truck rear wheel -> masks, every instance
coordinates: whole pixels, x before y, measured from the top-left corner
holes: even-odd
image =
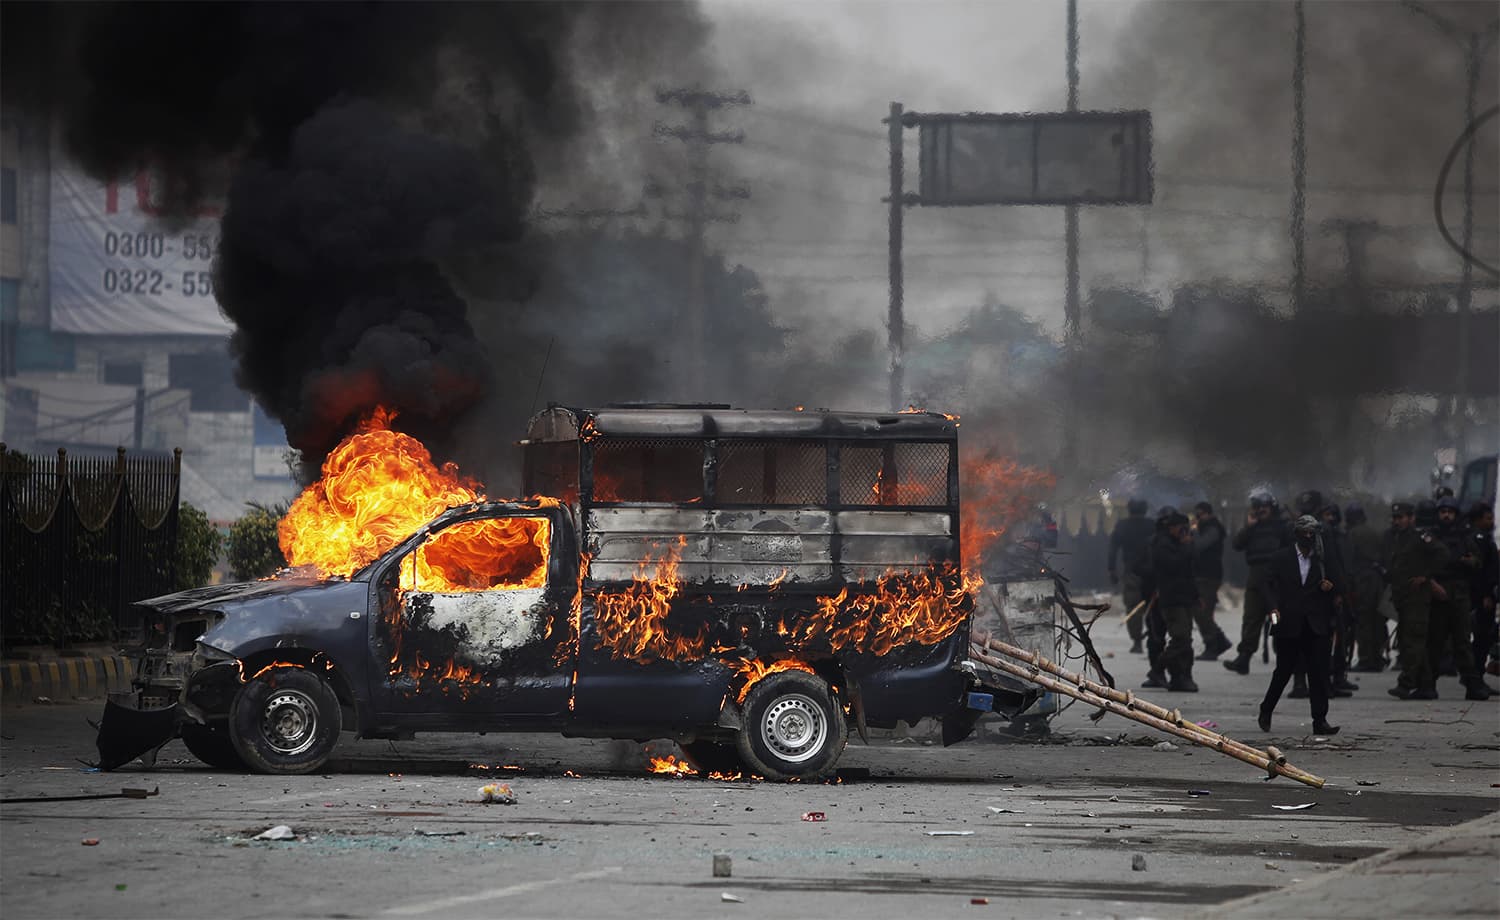
[[[770,675],[754,685],[746,699],[743,717],[744,727],[737,740],[737,750],[751,771],[768,779],[815,778],[830,775],[847,742],[848,728],[842,709],[826,681],[815,675],[799,671],[786,671]]]
[[[247,765],[258,772],[289,775],[313,772],[325,763],[337,745],[341,728],[341,710],[335,693],[325,681],[311,672],[297,667],[280,667],[267,671],[246,683],[237,694],[231,708],[229,724],[234,746]]]
[[[211,726],[188,722],[182,725],[180,733],[185,746],[198,759],[209,766],[224,769],[244,769],[246,764],[235,747],[233,740],[227,727],[223,725]]]

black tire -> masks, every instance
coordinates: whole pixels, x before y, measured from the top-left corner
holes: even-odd
[[[237,694],[231,708],[229,727],[234,746],[246,765],[259,772],[284,775],[303,774],[315,771],[325,763],[338,743],[341,726],[341,710],[335,694],[326,682],[311,672],[295,667],[282,667],[268,671],[246,683]]]
[[[185,746],[196,758],[209,766],[224,769],[244,770],[246,764],[235,747],[229,731],[226,725],[210,726],[187,722],[182,725],[180,734]]]
[[[815,675],[798,671],[786,671],[768,676],[754,686],[747,697],[743,712],[744,728],[737,738],[736,749],[750,771],[771,780],[824,777],[831,774],[847,742],[848,727],[843,710],[826,682]]]
[[[704,776],[716,773],[730,775],[747,773],[746,766],[733,743],[722,743],[705,740],[698,740],[679,744],[686,759]]]

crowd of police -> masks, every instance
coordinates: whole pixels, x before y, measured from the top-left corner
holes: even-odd
[[[1314,489],[1302,493],[1289,513],[1268,492],[1253,493],[1245,522],[1231,536],[1208,501],[1195,506],[1192,519],[1170,505],[1149,518],[1147,502],[1133,499],[1111,535],[1108,560],[1110,580],[1121,588],[1133,653],[1146,653],[1150,667],[1143,687],[1190,693],[1198,689],[1192,674],[1194,661],[1214,661],[1233,648],[1235,655],[1221,663],[1232,672],[1245,676],[1266,632],[1277,662],[1260,709],[1259,724],[1264,731],[1288,682],[1292,698],[1309,698],[1316,732],[1330,735],[1339,729],[1327,722],[1328,698],[1349,696],[1359,689],[1349,672],[1377,673],[1391,667],[1400,674],[1388,693],[1400,700],[1436,700],[1438,675],[1458,675],[1469,700],[1486,700],[1497,693],[1482,677],[1497,672],[1497,594],[1500,590],[1500,558],[1495,543],[1493,507],[1480,503],[1463,510],[1449,490],[1441,489],[1433,500],[1392,503],[1389,529],[1379,532],[1359,503],[1341,508]],[[1215,622],[1227,548],[1244,554],[1248,570],[1238,644]],[[1195,658],[1192,633],[1196,625],[1204,648]],[[1395,638],[1390,638],[1388,606],[1394,608]]]

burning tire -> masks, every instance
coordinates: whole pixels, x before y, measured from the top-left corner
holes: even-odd
[[[181,738],[190,753],[208,766],[224,769],[243,769],[246,765],[235,746],[229,730],[224,726],[209,726],[188,722],[181,726]]]
[[[341,727],[341,710],[335,694],[326,682],[311,672],[295,667],[274,668],[249,681],[238,693],[231,708],[229,723],[234,747],[247,765],[259,772],[275,774],[301,774],[315,771],[325,763],[337,744]]]
[[[698,771],[700,775],[707,776],[714,773],[725,774],[737,774],[746,772],[746,765],[734,745],[701,740],[679,744],[685,757]]]
[[[831,774],[847,742],[848,728],[843,712],[827,683],[818,676],[799,671],[787,671],[770,675],[754,685],[747,697],[744,708],[744,729],[738,737],[736,748],[749,770],[768,779],[815,778]]]

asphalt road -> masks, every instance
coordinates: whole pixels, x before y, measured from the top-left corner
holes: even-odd
[[[1379,876],[1408,896],[1400,916],[1500,913],[1494,852],[1476,858],[1468,837],[1425,848],[1428,834],[1500,811],[1500,703],[1465,703],[1455,680],[1442,680],[1440,701],[1400,703],[1384,694],[1390,675],[1366,675],[1355,699],[1335,701],[1336,738],[1312,738],[1305,701],[1283,700],[1270,737],[1254,728],[1255,706],[1269,673],[1257,658],[1250,678],[1200,665],[1201,694],[1146,694],[1252,744],[1276,743],[1294,764],[1327,778],[1322,791],[1281,779],[1265,783],[1252,767],[1200,747],[1154,750],[1162,737],[1114,715],[1092,724],[1081,705],[1061,714],[1044,743],[1000,743],[991,736],[948,749],[914,740],[849,746],[840,784],[731,783],[647,774],[640,745],[539,735],[423,736],[408,742],[347,742],[324,773],[299,778],[246,775],[201,767],[176,741],[164,749],[156,768],[96,774],[76,762],[92,756],[92,731],[102,701],[6,705],[0,721],[0,790],[6,798],[114,792],[125,786],[161,789],[156,797],[0,806],[0,912],[6,917],[615,917],[817,917],[908,918],[916,915],[1007,917],[1193,917],[1216,911],[1249,916],[1273,902],[1279,916],[1364,916],[1385,897],[1360,880],[1364,900],[1344,896],[1370,857],[1405,845],[1429,855]],[[1094,631],[1121,686],[1139,685],[1145,661],[1126,653],[1119,623],[1105,620]],[[516,805],[480,805],[478,787],[497,777],[514,788]],[[275,842],[250,838],[278,823],[292,826],[298,839]],[[732,877],[712,877],[714,853],[729,854]],[[821,823],[800,819],[809,810],[827,814]],[[1314,804],[1296,812],[1273,806]]]

